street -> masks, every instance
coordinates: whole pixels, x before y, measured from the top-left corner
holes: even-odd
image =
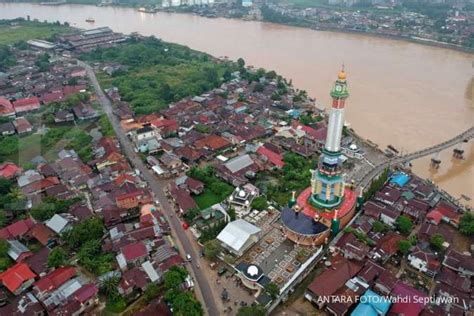
[[[119,121],[113,113],[111,102],[104,93],[97,80],[93,70],[88,64],[78,61],[78,64],[86,69],[90,81],[96,93],[98,100],[111,123],[121,146],[122,151],[129,160],[133,167],[139,170],[143,178],[148,184],[155,197],[159,201],[162,210],[170,225],[174,239],[178,244],[182,256],[189,253],[193,259],[192,264],[187,264],[188,269],[194,278],[196,287],[196,293],[199,299],[203,304],[205,314],[212,315],[217,315],[221,314],[221,310],[217,307],[215,299],[219,294],[215,295],[208,283],[208,277],[204,274],[202,270],[196,267],[199,257],[198,253],[194,248],[189,238],[185,233],[177,216],[171,216],[174,212],[173,208],[169,203],[164,190],[168,181],[159,181],[151,171],[146,166],[135,152],[132,145],[127,136],[122,129]]]

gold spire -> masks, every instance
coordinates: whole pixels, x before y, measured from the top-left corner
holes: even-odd
[[[343,62],[342,67],[342,68],[338,75],[338,79],[341,80],[346,80],[345,66]]]

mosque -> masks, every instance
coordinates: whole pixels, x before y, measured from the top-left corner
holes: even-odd
[[[307,188],[296,198],[294,194],[288,206],[282,210],[281,218],[283,223],[283,229],[287,238],[298,244],[312,246],[319,245],[327,241],[331,234],[335,235],[348,223],[355,214],[356,206],[359,200],[356,192],[344,183],[342,172],[341,140],[344,123],[344,112],[345,102],[349,95],[345,73],[344,69],[339,72],[338,77],[330,94],[333,100],[328,123],[328,128],[325,146],[319,160],[317,168],[312,170],[311,185]]]

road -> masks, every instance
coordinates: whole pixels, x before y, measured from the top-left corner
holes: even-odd
[[[453,146],[466,140],[469,140],[474,137],[474,127],[472,127],[450,139],[446,141],[424,149],[405,155],[393,158],[387,161],[376,166],[362,178],[358,184],[359,186],[364,188],[368,186],[372,180],[380,174],[383,170],[392,165],[403,163],[426,156],[430,155]]]
[[[105,94],[99,84],[93,70],[88,64],[78,61],[78,64],[86,69],[90,81],[96,93],[98,100],[111,123],[121,146],[123,152],[129,160],[133,167],[139,170],[143,178],[148,184],[155,197],[159,202],[164,213],[170,225],[174,239],[179,242],[181,252],[192,255],[194,262],[188,265],[194,277],[195,283],[198,288],[200,296],[202,296],[201,302],[203,302],[205,312],[209,315],[218,315],[222,313],[218,308],[216,303],[214,294],[208,283],[208,278],[201,269],[197,268],[195,262],[199,261],[199,256],[192,246],[192,242],[184,232],[180,222],[177,216],[173,216],[174,210],[170,204],[164,190],[166,186],[167,182],[158,180],[155,176],[146,166],[134,150],[134,147],[127,136],[122,129],[119,121],[113,113],[112,103]]]

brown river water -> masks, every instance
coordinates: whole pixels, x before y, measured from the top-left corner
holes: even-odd
[[[266,23],[224,19],[212,19],[184,14],[158,13],[154,14],[142,13],[130,8],[102,7],[78,5],[44,6],[25,3],[0,3],[0,18],[30,17],[42,20],[68,22],[77,27],[84,28],[108,26],[116,31],[126,33],[137,32],[144,35],[153,35],[167,41],[183,44],[195,49],[207,52],[218,57],[227,56],[232,59],[244,58],[247,64],[274,70],[287,78],[292,79],[295,86],[306,90],[323,106],[330,104],[329,91],[342,64],[346,67],[351,95],[346,104],[346,119],[359,134],[385,148],[389,143],[405,153],[441,142],[474,125],[474,55],[441,48],[363,35],[319,31]],[[462,193],[474,199],[474,141],[465,146],[465,160],[452,162],[452,149],[441,152],[441,168],[434,173],[429,170],[429,156],[413,162],[414,171],[421,176],[429,178],[458,198]],[[97,21],[92,24],[84,21],[91,16]],[[474,205],[472,199],[469,204]]]

